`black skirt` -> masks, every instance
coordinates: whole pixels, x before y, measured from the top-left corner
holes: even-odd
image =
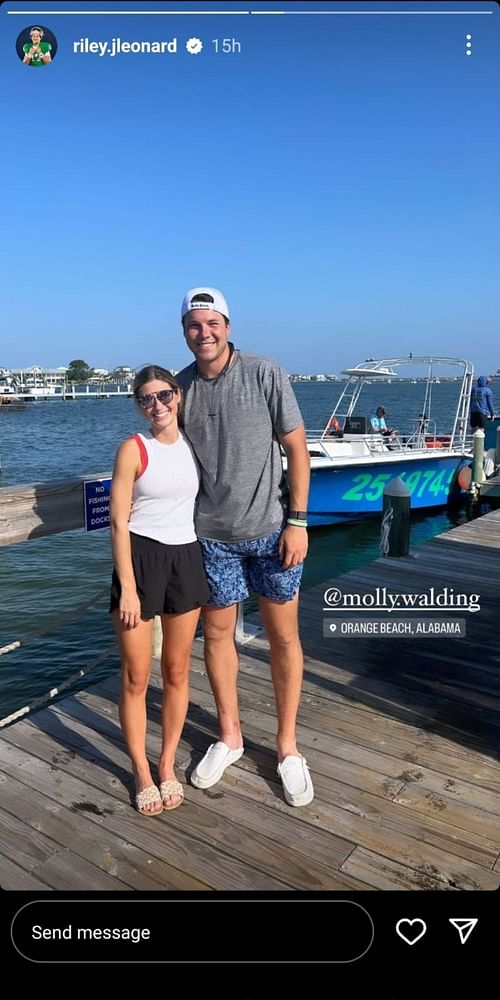
[[[137,590],[141,605],[141,618],[148,619],[161,614],[181,614],[201,607],[208,601],[210,593],[205,574],[201,549],[198,541],[177,545],[170,545],[130,532],[133,567]],[[116,570],[113,570],[110,603],[110,612],[118,608],[121,594],[121,586]]]

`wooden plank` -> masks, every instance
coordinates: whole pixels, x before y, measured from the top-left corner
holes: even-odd
[[[355,699],[329,692],[324,684],[312,682],[312,669],[308,674],[308,680],[304,681],[301,708],[304,714],[304,721],[309,712],[320,719],[320,713],[327,711],[331,717],[356,720],[360,726],[366,725],[383,735],[390,734],[405,740],[412,738],[418,742],[422,735],[422,727],[408,721],[403,722],[395,718],[387,711],[382,712],[368,705],[361,704]],[[239,680],[239,689],[252,692],[258,697],[260,691],[263,703],[272,709],[274,702],[271,679],[267,676],[254,677],[241,670]],[[198,676],[193,676],[191,683],[192,692],[196,691],[203,685]],[[430,736],[434,743],[442,737]],[[500,723],[500,711],[496,713]]]
[[[186,797],[190,808],[183,811],[182,829],[196,837],[201,829],[212,846],[217,847],[234,857],[256,866],[260,872],[269,874],[281,880],[289,888],[311,891],[353,889],[363,889],[363,884],[350,879],[346,881],[335,868],[333,852],[326,854],[322,863],[297,852],[294,846],[265,835],[261,826],[254,825],[249,833],[246,819],[255,809],[254,803],[239,801],[239,821],[235,822],[232,796],[230,806],[224,813],[212,810],[209,805],[215,797],[229,799],[229,791],[220,787],[210,795],[200,795],[198,791],[188,786]],[[343,860],[352,849],[352,844],[347,844],[342,852]],[[331,837],[334,854],[338,852],[338,838]],[[295,822],[290,818],[291,825]]]
[[[205,790],[204,796],[197,795],[196,801],[203,804],[203,807],[220,815],[228,817],[249,830],[264,834],[276,843],[292,848],[299,857],[322,863],[337,871],[342,863],[350,854],[355,846],[353,842],[337,837],[335,832],[322,830],[318,827],[312,828],[300,822],[295,811],[280,812],[261,803],[256,810],[254,798],[248,798],[243,794],[231,795],[228,785],[223,785],[223,795],[219,786]],[[251,772],[258,775],[258,769]]]
[[[484,583],[485,578],[481,571],[483,564],[493,566],[498,557],[495,549],[487,549],[484,545],[466,546],[456,540],[452,543],[444,543],[433,546],[433,542],[428,542],[420,549],[412,550],[411,555],[397,560],[390,560],[381,559],[353,570],[339,579],[343,586],[378,586],[386,586],[393,592],[412,592],[417,590],[413,582],[417,582],[426,593],[431,585],[439,589],[443,586],[463,582],[463,587],[457,588],[457,592],[477,592],[478,586]],[[481,562],[474,562],[474,555],[481,556]],[[325,590],[328,584],[322,584],[321,589]]]
[[[23,542],[29,539],[84,527],[83,482],[87,480],[110,478],[111,472],[90,475],[69,480],[19,485],[0,489],[0,546]]]
[[[316,797],[312,808],[299,810],[298,820],[325,829],[335,830],[336,834],[352,840],[359,845],[437,879],[441,884],[463,889],[497,889],[500,884],[500,874],[492,873],[492,859],[494,852],[487,852],[473,835],[468,836],[466,846],[463,840],[455,842],[452,830],[448,830],[442,841],[448,848],[438,846],[419,835],[416,824],[406,823],[401,810],[394,806],[394,823],[388,826],[385,816],[375,811],[370,816],[361,810],[356,811]],[[234,792],[244,794],[284,812],[289,808],[271,791],[263,794],[261,780],[242,767],[238,766],[227,769],[224,779]],[[471,845],[475,838],[477,846],[475,852]],[[244,761],[244,756],[237,765]],[[470,856],[464,857],[465,851]]]
[[[449,853],[491,869],[498,851],[499,842],[497,818],[485,813],[486,821],[481,825],[480,818],[471,807],[464,806],[460,809],[446,811],[444,805],[433,811],[430,802],[426,811],[424,797],[430,793],[422,793],[424,803],[418,811],[418,815],[409,815],[414,805],[409,795],[403,801],[397,796],[390,801],[352,788],[332,776],[326,778],[314,771],[315,800],[329,803],[352,814],[358,814],[378,825],[391,838],[393,830],[418,838],[423,843],[435,846]],[[420,805],[419,796],[415,794],[415,803]],[[454,825],[455,817],[461,821]],[[402,811],[400,805],[406,806]]]
[[[0,808],[22,820],[27,826],[49,838],[62,848],[71,848],[79,855],[84,852],[85,859],[130,888],[144,891],[190,889],[203,891],[208,888],[204,883],[186,876],[170,866],[163,860],[153,857],[145,851],[109,831],[97,837],[95,825],[85,817],[85,813],[72,807],[67,808],[33,789],[27,795],[25,786],[10,781],[7,787],[5,782],[0,782]]]
[[[471,846],[473,835],[468,837],[468,859],[462,856],[465,849],[462,839],[457,845],[450,832],[443,841],[450,849],[437,846],[420,837],[414,825],[408,822],[406,833],[403,822],[400,829],[397,823],[388,826],[386,817],[375,812],[370,816],[361,810],[349,809],[316,797],[312,808],[299,811],[298,821],[336,831],[337,835],[346,837],[371,850],[438,879],[443,884],[450,884],[462,888],[497,888],[500,883],[500,878],[491,871],[491,854],[485,855],[482,844],[478,843],[475,858]],[[257,801],[273,806],[284,813],[288,808],[281,798],[270,791],[263,796],[261,780],[242,767],[234,767],[227,770],[224,780],[235,793],[251,796]]]
[[[500,771],[497,765],[488,758],[448,741],[443,741],[424,731],[405,740],[402,734],[386,733],[388,734],[372,733],[368,727],[357,725],[354,717],[335,717],[327,712],[314,712],[314,723],[308,717],[302,725],[302,708],[299,712],[301,740],[305,747],[318,748],[328,753],[334,742],[340,738],[357,747],[362,747],[395,757],[404,765],[409,763],[418,766],[424,765],[452,777],[463,778],[478,784],[484,783],[488,788],[500,788]],[[275,730],[274,715],[270,702],[266,709],[266,702],[263,698],[259,704],[259,727],[272,734]],[[255,694],[248,695],[240,687],[240,704],[247,718],[252,719],[252,725],[256,725],[256,713],[253,709],[256,703]],[[197,700],[200,705],[210,704],[210,694],[197,689]]]
[[[330,769],[331,756],[335,755],[335,766],[339,777],[344,775],[346,781],[352,772],[352,785],[391,798],[404,783],[406,777],[400,777],[401,761],[386,757],[381,758],[370,751],[352,747],[350,743],[335,739],[335,747],[331,740],[313,741],[316,758],[316,771],[328,773]],[[211,693],[206,690],[197,692],[198,705],[191,705],[188,721],[185,728],[185,737],[181,741],[177,764],[181,765],[183,757],[190,758],[193,749],[198,750],[201,757],[208,744],[216,738],[214,719],[203,724],[200,720],[204,715],[208,718],[202,707],[204,703],[211,704]],[[150,746],[158,755],[161,743],[159,724],[155,727],[155,722],[151,718],[150,729]],[[97,721],[99,709],[99,698],[86,692],[86,696],[90,697]],[[255,755],[260,745],[265,746],[269,744],[267,736],[263,734],[258,745],[255,739],[252,746]],[[71,727],[75,725],[74,718],[79,713],[77,709],[72,711]],[[377,766],[382,759],[384,766],[377,770]],[[336,753],[340,745],[342,756]],[[324,757],[321,750],[327,750]],[[274,764],[274,749],[272,759]]]
[[[10,848],[11,856],[17,865],[25,871],[34,875],[53,889],[69,887],[64,881],[64,872],[71,872],[71,888],[93,890],[119,888],[129,888],[104,872],[100,871],[80,856],[67,849],[61,850],[56,843],[5,811],[0,809],[0,849],[4,854]]]
[[[78,721],[78,711],[72,711],[71,717],[67,717],[59,706],[55,706],[53,714],[44,723],[44,731],[49,734],[60,729],[60,723],[65,724],[68,734],[66,738],[68,744],[79,748],[79,752],[92,760],[111,758],[116,766],[122,768],[126,779],[130,785],[130,775],[128,758],[121,747],[122,753],[110,746],[109,742],[99,734],[99,720],[100,698],[91,695],[96,722],[93,737],[93,751],[89,752],[85,735],[88,731],[84,721]],[[383,771],[374,770],[378,759],[374,756],[363,758],[365,765],[361,770],[358,760],[351,760],[347,749],[345,759],[335,757],[335,768],[337,777],[367,791],[391,798],[401,789],[406,779],[398,774],[393,781],[391,771],[401,772],[401,764],[391,761],[390,766]],[[197,723],[193,708],[185,728],[185,734],[180,743],[177,759],[178,767],[188,766],[195,750],[200,757],[216,736],[208,727]],[[161,747],[161,737],[160,726],[152,721],[150,727],[149,745],[151,759],[158,758]],[[331,753],[327,755],[315,748],[315,771],[328,774],[331,767]],[[36,753],[38,735],[34,734],[23,739],[13,730],[12,741],[30,751]],[[254,759],[258,759],[259,749],[255,745],[252,749]],[[53,762],[60,762],[62,758],[59,753]],[[274,750],[270,754],[274,766]],[[53,725],[54,715],[58,721]],[[85,720],[85,711],[80,717]],[[367,759],[372,766],[366,766]],[[265,738],[265,746],[270,742]]]
[[[438,684],[428,681],[426,686],[429,695],[413,689],[410,703],[408,703],[408,690],[397,684],[397,676],[387,680],[379,680],[378,674],[373,676],[368,672],[356,671],[356,658],[354,654],[350,659],[354,669],[346,669],[346,659],[344,655],[342,667],[329,658],[317,659],[307,654],[311,644],[305,642],[303,693],[306,697],[309,692],[326,699],[349,704],[359,710],[380,712],[392,719],[420,728],[423,722],[434,717],[439,711],[441,717],[449,710],[450,698],[437,695]],[[241,660],[240,683],[245,675],[261,677],[265,660],[264,653],[269,651],[262,646],[255,646],[263,640],[255,640],[252,644],[252,658],[243,656]],[[460,691],[461,710],[464,714],[464,719],[470,717],[470,707],[464,695]],[[324,653],[324,646],[318,645],[318,649]],[[269,668],[266,662],[265,668],[268,673]]]
[[[0,853],[0,887],[2,890],[17,891],[50,891],[51,887],[13,862],[11,858]]]
[[[46,861],[37,869],[37,874],[55,890],[88,891],[129,891],[129,887],[112,876],[95,867],[80,856],[69,850],[64,850]]]
[[[396,793],[393,801],[398,804],[411,809],[423,815],[438,815],[443,821],[452,825],[455,830],[470,831],[482,837],[492,845],[496,844],[500,853],[500,821],[498,813],[494,814],[487,811],[483,804],[479,805],[462,802],[458,802],[446,794],[439,794],[419,785],[409,783]],[[498,800],[495,806],[498,810]]]
[[[435,890],[456,891],[456,887],[449,884],[443,884],[429,874],[418,871],[396,862],[389,858],[375,853],[359,846],[351,854],[342,867],[343,871],[370,884],[373,889],[384,890]]]
[[[418,708],[423,704],[422,698],[427,698],[430,711],[420,713],[429,718],[439,717],[440,728],[468,732],[471,738],[479,742],[483,733],[482,743],[497,742],[499,713],[495,710],[494,700],[500,693],[498,681],[493,668],[499,671],[493,660],[491,671],[481,670],[470,660],[457,661],[457,667],[454,674],[452,656],[445,664],[442,657],[429,646],[417,649],[402,645],[406,640],[395,641],[391,651],[393,666],[385,665],[388,652],[382,640],[373,640],[381,646],[370,645],[368,641],[356,643],[356,655],[360,657],[357,674],[358,682],[352,685],[363,690],[366,683],[372,685],[374,676],[381,685],[379,690],[383,691],[385,684],[391,685],[389,690],[396,694],[400,684],[400,701],[406,701],[410,708],[414,700]],[[302,628],[301,636],[308,667],[315,660],[328,666],[327,654],[315,635]],[[332,666],[336,669],[354,666],[352,650],[347,647],[348,639],[336,641],[335,656]],[[440,679],[447,686],[445,698],[432,705],[431,697]],[[485,709],[485,697],[492,699]],[[481,650],[476,648],[475,657],[481,656]]]
[[[15,774],[18,780],[70,808],[77,808],[99,827],[120,834],[132,843],[142,847],[182,871],[189,871],[191,876],[202,881],[211,888],[252,889],[270,890],[287,888],[285,881],[276,879],[206,843],[203,828],[195,839],[182,830],[182,812],[188,808],[188,802],[182,808],[153,819],[142,817],[120,798],[120,787],[114,788],[114,797],[109,794],[110,776],[96,765],[91,769],[92,786],[73,774],[57,770],[57,784],[52,765],[40,757],[35,759],[15,746],[5,746],[1,764],[3,772]],[[88,775],[88,762],[74,757],[74,774]],[[50,759],[50,746],[40,745],[40,752]],[[77,888],[70,882],[65,888]],[[44,742],[44,734],[40,734],[40,743]]]
[[[458,802],[462,802],[474,809],[483,809],[496,816],[500,816],[500,795],[481,786],[476,786],[468,781],[452,779],[443,774],[439,774],[427,768],[415,769],[411,768],[399,775],[400,779],[415,783],[427,792],[437,796],[444,796],[454,799]]]
[[[344,790],[343,799],[351,818],[353,805],[351,794],[347,800],[345,798],[345,788]],[[345,837],[345,826],[344,827],[338,825],[338,820],[336,819],[334,824],[329,827],[333,830],[338,834],[343,832]],[[375,810],[371,809],[372,816],[376,826],[380,825],[380,813],[378,807]],[[398,839],[393,833],[387,830],[387,834],[389,840],[386,844],[390,842],[393,848]],[[282,805],[281,800],[281,794],[278,800],[274,794],[274,804],[285,809],[286,812],[289,812],[288,807]],[[457,845],[454,840],[451,844],[453,850],[461,849],[463,851],[463,846],[460,840]],[[333,792],[332,798],[337,801],[339,797],[339,787],[335,786]],[[376,837],[380,843],[381,834],[378,829],[372,830],[371,835]],[[364,808],[364,813],[366,816],[366,803],[360,803],[358,798],[358,809]],[[450,847],[450,842],[452,839],[448,833],[445,842],[447,847]],[[239,763],[249,763],[246,759],[247,755]],[[349,822],[349,829],[352,830],[352,821],[350,817]],[[229,778],[225,776],[224,781],[227,785]],[[484,862],[484,853],[479,854]],[[278,782],[275,782],[275,787],[279,790]],[[470,842],[474,838],[469,838],[469,850],[471,850],[470,846]],[[346,839],[353,839],[351,833]],[[255,789],[251,794],[255,799]],[[43,734],[39,734],[39,739],[43,738]],[[246,787],[245,794],[248,794],[248,787]],[[407,826],[411,830],[412,828],[411,823]],[[231,771],[238,770],[232,767]],[[245,781],[249,777],[245,775]],[[240,780],[240,792],[241,790],[241,778]],[[491,864],[491,857],[488,862]],[[25,724],[26,729],[29,724]],[[390,854],[390,849],[386,852]],[[13,727],[14,730],[19,727]],[[261,787],[261,796],[262,794],[262,785]],[[316,800],[315,802],[315,811],[316,809]],[[230,772],[227,773],[228,777]],[[397,843],[396,848],[397,851]]]
[[[199,810],[199,793],[188,789],[187,797],[192,807],[189,812],[182,810],[183,830],[191,831],[195,837],[201,829],[214,845],[219,839],[222,847],[236,856],[252,863],[258,862],[260,870],[274,874],[293,888],[355,888],[354,880],[347,881],[325,864],[325,853],[315,861],[310,856],[310,835],[308,839],[308,850],[307,859],[296,850],[295,838],[291,837],[288,843],[277,842],[271,822],[264,828],[262,817],[258,816],[258,823],[254,823],[255,808],[253,800],[250,804],[237,803],[236,809],[222,810],[219,815],[226,820],[222,823],[217,817],[215,821]],[[334,859],[336,869],[354,846],[330,835],[329,840],[329,857]],[[221,792],[213,790],[216,798],[221,798]],[[248,833],[249,826],[254,830],[253,834]],[[67,761],[71,768],[71,758]]]
[[[447,850],[461,852],[472,860],[491,866],[492,855],[496,855],[496,847],[490,844],[485,855],[484,850],[484,838],[480,835],[468,835],[454,839],[454,831],[444,823],[432,821],[426,827],[423,834],[411,817],[407,822],[402,818],[403,828],[411,833],[414,826],[415,835],[424,836],[433,842],[442,843]],[[365,815],[371,815],[376,822],[387,824],[388,820],[381,812],[385,807],[374,797],[357,794],[353,799],[354,792],[352,788],[348,789],[336,781],[335,760],[332,760],[332,773],[335,779],[324,786],[315,766],[315,752],[307,750],[308,759],[312,768],[315,782],[316,798],[321,798],[341,804],[350,811],[357,809]],[[262,719],[259,715],[257,723],[253,719],[250,730],[247,722],[247,733],[250,738],[251,749],[238,763],[237,767],[248,769],[254,767],[252,760],[255,755],[254,746],[255,725],[259,726],[258,740],[261,740]],[[390,827],[398,826],[395,812],[391,817]],[[271,778],[275,778],[273,765],[268,765],[268,773]]]
[[[441,737],[456,740],[467,736],[467,744],[472,747],[490,746],[498,741],[499,715],[494,703],[499,694],[481,693],[479,681],[476,690],[470,686],[474,681],[471,676],[473,669],[469,671],[468,687],[447,677],[439,677],[440,661],[435,661],[432,651],[423,651],[412,658],[406,656],[404,650],[394,650],[399,666],[392,672],[373,663],[373,651],[365,646],[361,652],[366,653],[366,662],[371,661],[380,683],[374,687],[372,673],[368,668],[354,679],[339,701],[354,704],[357,697],[363,697],[369,708],[408,725],[431,730],[434,721]],[[309,656],[305,669],[305,679],[319,687],[326,687],[329,679],[327,675],[322,683],[315,680],[321,675]],[[340,654],[336,663],[346,667],[349,661]],[[387,688],[389,697],[384,699],[384,688]],[[306,645],[306,652],[311,655],[312,649]],[[398,680],[402,686],[397,688]]]
[[[440,720],[451,714],[451,687],[440,686],[439,681],[427,677],[425,687],[413,687],[410,694],[406,681],[407,675],[402,678],[403,683],[398,683],[399,675],[387,674],[388,679],[381,679],[379,670],[374,676],[369,671],[356,673],[347,669],[346,657],[342,655],[342,667],[337,663],[320,661],[306,654],[310,647],[306,642],[306,653],[304,665],[304,690],[317,691],[322,697],[345,701],[357,708],[380,712],[395,721],[420,728],[424,722],[438,716]],[[455,687],[453,691],[453,717],[456,725],[445,725],[443,720],[440,727],[451,732],[460,730],[460,721],[470,718],[470,701],[469,692]],[[496,709],[494,713],[486,717],[496,722],[499,713]],[[480,705],[483,697],[473,692]],[[433,671],[436,678],[439,666]],[[428,659],[433,655],[427,652]]]
[[[431,815],[420,818],[400,808],[393,802],[350,787],[336,780],[333,761],[331,777],[326,779],[314,770],[314,752],[308,753],[308,760],[312,770],[315,786],[314,812],[331,803],[352,817],[358,815],[373,825],[372,834],[378,841],[385,836],[387,851],[382,853],[391,854],[397,832],[418,838],[420,844],[433,845],[449,853],[483,866],[491,869],[498,852],[497,845],[480,834],[455,829],[436,816]],[[233,775],[255,769],[251,754],[246,754],[224,775],[224,782],[229,783]],[[272,767],[264,776],[271,788],[275,788],[274,798],[277,808],[282,802],[282,793]],[[341,827],[335,827],[336,818],[331,825],[326,823],[326,829],[334,829],[338,834],[359,842],[352,832],[346,835],[344,823]],[[264,728],[263,720],[258,716],[258,722],[252,721],[250,736]],[[299,726],[299,743],[303,732]],[[265,801],[269,801],[269,793],[265,793]]]
[[[460,779],[450,777],[447,770],[448,760],[441,773],[436,771],[436,760],[432,761],[434,767],[408,766],[406,762],[377,752],[367,751],[357,746],[353,755],[351,743],[335,739],[335,745],[331,747],[331,755],[336,757],[335,768],[339,767],[339,752],[348,757],[348,764],[360,768],[380,774],[381,778],[388,775],[394,778],[394,782],[389,787],[397,791],[394,785],[397,781],[408,782],[418,782],[422,787],[438,794],[453,795],[478,808],[484,808],[497,815],[500,809],[500,765],[487,756],[477,755],[466,749],[463,755],[464,767],[467,777]],[[482,767],[485,762],[492,768],[493,773],[486,778],[482,777],[478,785],[473,784],[474,770],[477,766]],[[449,749],[452,755],[456,759],[457,748],[452,744]],[[492,782],[494,787],[485,787],[484,780]],[[436,744],[436,749],[441,749],[441,744]],[[342,772],[337,772],[342,781]],[[364,782],[357,787],[365,787]],[[366,787],[368,791],[376,789]]]
[[[60,848],[56,843],[36,830],[31,830],[22,820],[0,809],[0,852],[8,856],[10,855],[23,870],[30,873],[35,871],[50,856],[59,852]]]

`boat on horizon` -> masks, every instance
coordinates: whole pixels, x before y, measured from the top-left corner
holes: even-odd
[[[27,404],[22,401],[17,393],[17,386],[15,378],[8,370],[2,369],[0,372],[0,412],[9,412],[27,409]]]
[[[343,372],[348,376],[327,423],[321,431],[307,431],[307,442],[311,467],[311,482],[308,506],[308,523],[312,527],[357,521],[382,514],[384,489],[393,478],[400,477],[410,490],[411,510],[438,508],[463,501],[470,479],[470,466],[472,459],[472,438],[468,430],[469,405],[474,372],[472,363],[462,359],[425,356],[406,358],[371,359]],[[369,417],[358,405],[364,385],[378,380],[387,381],[388,375],[398,378],[397,369],[407,365],[426,367],[425,387],[420,413],[407,421],[411,428],[409,433],[382,434],[372,430]],[[435,385],[441,381],[435,374],[435,366],[460,366],[461,373],[457,404],[446,425],[439,428],[432,414],[432,394]]]

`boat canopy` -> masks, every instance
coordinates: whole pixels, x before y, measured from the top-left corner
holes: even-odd
[[[375,379],[402,377],[396,369],[408,366],[426,367],[426,380],[425,399],[423,405],[426,419],[430,420],[432,385],[441,380],[436,379],[434,370],[436,366],[443,367],[457,367],[461,369],[461,383],[458,401],[447,443],[449,449],[464,448],[467,432],[470,400],[474,371],[472,363],[464,359],[435,356],[418,356],[408,355],[400,358],[368,359],[351,368],[345,369],[343,373],[349,377],[322,432],[321,439],[326,438],[331,432],[332,427],[342,429],[345,425],[345,421],[353,415],[360,394],[364,385]]]

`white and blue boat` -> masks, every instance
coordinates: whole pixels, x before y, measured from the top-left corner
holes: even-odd
[[[8,369],[0,369],[0,412],[11,412],[19,410],[24,410],[27,408],[25,403],[19,398],[16,379]]]
[[[472,441],[468,428],[469,405],[474,371],[471,362],[452,358],[407,356],[380,360],[371,359],[342,373],[348,377],[325,428],[321,432],[308,431],[307,435],[311,466],[311,486],[308,507],[308,520],[311,527],[361,520],[382,513],[384,489],[392,478],[400,477],[410,490],[412,510],[441,507],[463,500],[468,483],[469,468],[460,476],[462,468],[470,465],[472,457]],[[400,415],[408,425],[408,433],[381,434],[372,432],[369,414],[363,412],[361,396],[364,386],[378,381],[393,382],[401,377],[397,371],[404,366],[425,366],[426,374],[422,379],[422,401],[420,415]],[[436,366],[458,366],[456,407],[439,428],[432,414],[434,385],[442,383],[435,373]]]

